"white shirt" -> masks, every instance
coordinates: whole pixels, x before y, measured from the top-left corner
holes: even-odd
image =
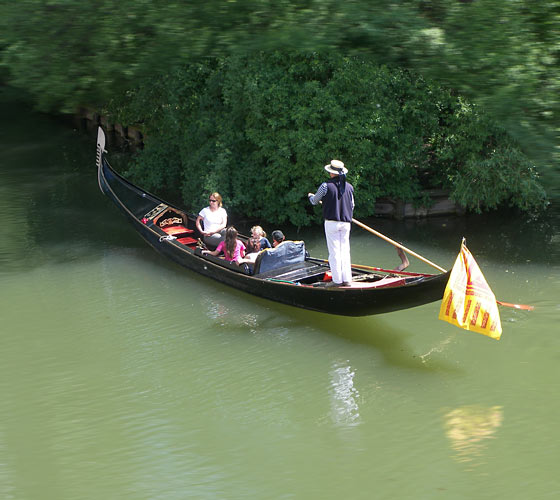
[[[222,227],[227,219],[227,212],[223,207],[219,207],[217,210],[213,211],[208,207],[204,207],[199,213],[203,220],[204,232],[215,232]]]

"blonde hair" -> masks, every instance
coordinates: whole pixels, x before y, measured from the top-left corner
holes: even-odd
[[[258,226],[253,226],[251,229],[251,233],[255,232],[258,235],[263,238],[267,237],[266,236],[266,234],[262,227],[257,225]]]
[[[222,207],[222,199],[221,195],[217,192],[212,192],[210,196],[215,198],[218,202],[218,206],[221,207]]]

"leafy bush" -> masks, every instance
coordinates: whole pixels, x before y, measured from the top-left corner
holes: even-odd
[[[506,134],[479,113],[474,106],[430,82],[405,70],[381,67],[360,58],[332,54],[265,52],[248,55],[228,57],[190,65],[172,74],[159,77],[131,94],[119,115],[130,122],[143,121],[150,140],[130,172],[142,185],[182,196],[185,205],[194,211],[203,205],[209,191],[217,190],[223,195],[228,209],[275,224],[286,222],[302,227],[321,217],[309,204],[306,195],[328,177],[322,167],[334,157],[343,160],[349,168],[348,178],[356,188],[356,217],[373,215],[376,198],[384,196],[419,202],[424,187],[447,187],[462,205],[475,210],[482,210],[509,203],[527,211],[543,205],[544,194],[528,161],[514,146]]]

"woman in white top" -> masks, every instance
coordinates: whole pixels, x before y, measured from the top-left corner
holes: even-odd
[[[222,206],[222,198],[219,193],[215,192],[209,196],[209,206],[204,208],[200,211],[196,221],[196,226],[198,230],[202,235],[205,243],[209,248],[215,249],[225,236],[225,229],[227,225],[227,212]]]

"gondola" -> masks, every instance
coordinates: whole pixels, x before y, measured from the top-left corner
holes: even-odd
[[[137,231],[155,250],[183,267],[247,293],[292,306],[331,314],[349,316],[364,316],[395,311],[422,305],[442,299],[449,272],[434,275],[426,274],[381,272],[369,266],[352,265],[353,282],[348,286],[330,286],[328,262],[311,256],[306,252],[304,242],[286,242],[274,249],[261,251],[253,266],[231,264],[218,257],[203,254],[200,247],[201,237],[196,228],[196,215],[188,213],[137,187],[112,169],[106,157],[104,130],[99,126],[97,142],[97,158],[98,181],[101,191],[111,199]],[[241,240],[247,240],[246,236],[240,235]]]

